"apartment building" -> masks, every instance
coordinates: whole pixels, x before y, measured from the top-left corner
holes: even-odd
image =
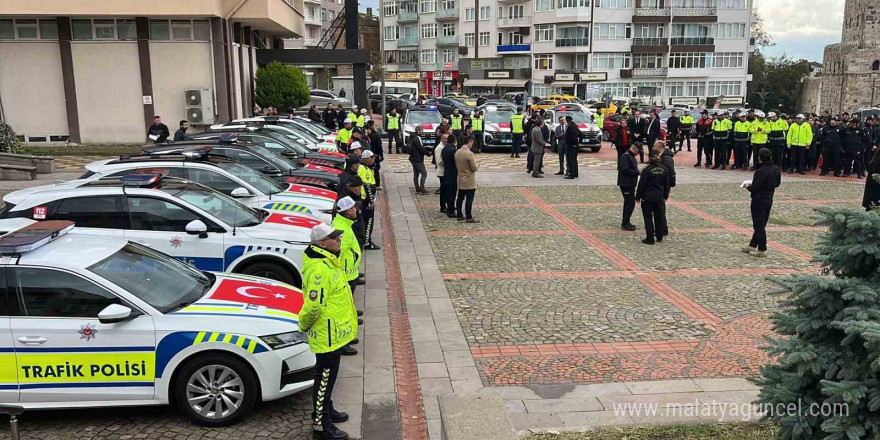
[[[555,93],[573,94],[588,99],[608,95],[618,98],[636,98],[657,103],[699,104],[709,98],[723,97],[724,105],[742,104],[746,93],[748,54],[754,49],[749,38],[752,0],[479,0],[454,0],[461,2],[459,21],[440,28],[450,45],[454,35],[458,40],[457,58],[457,66],[466,93],[528,90],[534,96],[545,96]],[[383,8],[386,48],[391,40],[396,50],[387,61],[399,71],[426,71],[419,68],[423,53],[432,51],[440,40],[424,38],[421,31],[438,14],[426,14],[435,0],[422,0],[402,9],[402,3],[388,0]],[[450,7],[456,5],[448,0],[436,0]]]
[[[160,115],[173,133],[179,120],[189,120],[193,126],[204,125],[250,114],[253,104],[253,78],[256,70],[255,51],[260,48],[281,47],[281,38],[302,36],[304,32],[303,0],[128,0],[98,1],[43,0],[0,2],[0,76],[0,100],[3,119],[28,143],[57,142],[98,143],[143,142],[154,115]]]
[[[344,8],[344,0],[303,0],[303,13],[304,17],[305,31],[301,38],[285,40],[284,44],[284,48],[296,49],[305,48],[313,48],[317,46],[320,41],[323,34],[330,28],[330,24],[341,14]]]

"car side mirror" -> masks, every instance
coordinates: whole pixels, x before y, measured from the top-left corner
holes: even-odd
[[[242,187],[238,187],[233,190],[230,195],[233,197],[237,198],[250,197],[252,194],[246,189]]]
[[[128,307],[118,304],[111,304],[103,309],[98,315],[99,322],[103,324],[110,324],[122,322],[132,318],[132,310]]]
[[[294,151],[288,150],[284,150],[280,153],[285,157],[290,157],[295,158],[298,156],[296,152]]]
[[[270,165],[265,165],[267,166],[262,167],[260,171],[267,174],[275,174],[282,173],[280,169],[274,166]]]
[[[193,220],[187,224],[185,228],[187,233],[191,235],[197,235],[201,238],[207,238],[207,227],[205,223],[201,220]]]

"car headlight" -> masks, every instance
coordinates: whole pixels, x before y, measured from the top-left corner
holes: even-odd
[[[260,337],[261,340],[274,350],[308,342],[307,334],[303,332],[291,332],[264,336]]]

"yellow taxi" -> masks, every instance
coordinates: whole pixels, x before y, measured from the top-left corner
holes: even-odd
[[[562,102],[557,99],[551,99],[547,98],[549,99],[542,100],[531,106],[533,111],[544,110],[549,110]],[[567,102],[569,101],[564,101]]]

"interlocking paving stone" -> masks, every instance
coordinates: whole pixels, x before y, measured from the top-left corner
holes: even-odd
[[[622,215],[622,204],[618,206],[569,207],[559,207],[558,210],[587,231],[620,229]],[[687,212],[680,208],[672,206],[667,206],[667,220],[670,228],[710,228],[719,226]],[[643,220],[641,209],[637,207],[632,216],[631,222],[643,231]]]
[[[641,243],[643,235],[605,234],[597,234],[599,238],[621,252],[644,268],[659,270],[718,268],[790,268],[803,266],[809,263],[800,262],[781,252],[768,252],[768,257],[760,259],[741,252],[740,249],[748,244],[749,236],[730,232],[691,234],[670,234],[660,243],[651,246]],[[777,234],[770,234],[770,240],[776,239]]]
[[[814,226],[819,214],[816,210],[817,206],[795,203],[774,203],[771,210],[768,226]],[[716,205],[702,204],[693,206],[704,212],[742,227],[752,227],[752,222],[749,204],[724,204]]]
[[[750,197],[750,193],[745,189],[740,187],[740,183],[712,183],[710,184],[688,184],[678,185],[671,189],[670,196],[671,200],[684,201],[738,201],[736,200],[747,201]],[[751,179],[751,174],[747,175],[743,173],[743,180],[747,180]]]
[[[785,179],[783,176],[783,181],[778,190],[787,196],[797,199],[815,200],[818,199],[861,199],[864,193],[865,186],[863,182],[818,181],[799,181],[791,179]]]
[[[814,254],[816,246],[824,234],[822,231],[785,231],[783,232],[768,232],[768,239],[784,244],[795,249]]]
[[[705,328],[665,301],[652,294],[648,288],[632,279],[608,278],[604,279],[528,279],[498,280],[486,279],[449,281],[450,296],[455,306],[467,340],[472,345],[509,345],[583,342],[642,341],[670,339],[681,339],[706,335]]]
[[[731,276],[710,275],[706,276],[690,276],[664,277],[660,280],[671,286],[681,293],[687,296],[714,314],[726,320],[757,313],[768,313],[777,310],[777,298],[770,293],[780,290],[779,286],[767,277],[754,275],[746,276],[739,275]]]
[[[532,271],[577,271],[614,270],[615,266],[611,262],[588,246],[575,235],[558,236],[526,235],[506,236],[430,237],[441,272],[448,273],[501,272]]]
[[[446,214],[439,212],[439,203],[436,207],[420,207],[419,212],[426,231],[451,230],[481,231],[486,230],[533,230],[564,229],[561,225],[553,221],[548,215],[536,208],[481,208],[476,205],[473,209],[473,216],[483,223],[472,223],[460,222],[453,218],[448,218]],[[436,196],[432,197],[425,196],[423,197],[432,201],[436,200]],[[476,196],[479,201],[479,189]]]
[[[615,186],[592,186],[560,187],[551,186],[547,187],[532,187],[529,189],[548,203],[554,204],[559,203],[581,203],[614,202],[621,201],[622,197],[619,188]]]

